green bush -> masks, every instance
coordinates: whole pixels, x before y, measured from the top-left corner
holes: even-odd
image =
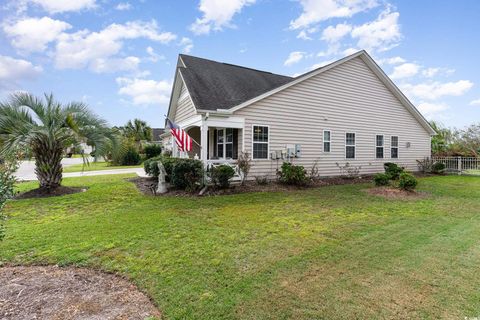
[[[134,147],[128,147],[128,149],[126,151],[122,156],[121,161],[121,165],[126,165],[124,166],[131,165],[136,165],[140,164],[141,160],[140,154],[138,152]]]
[[[228,188],[230,184],[230,179],[234,177],[235,171],[231,166],[227,165],[218,165],[220,166],[212,167],[210,170],[209,174],[212,182],[215,186],[219,186],[221,188]]]
[[[431,167],[431,172],[435,174],[440,174],[444,173],[446,167],[444,163],[439,162],[435,162]]]
[[[305,170],[303,166],[292,165],[292,164],[288,162],[284,162],[282,165],[281,170],[277,173],[281,182],[286,184],[293,185],[304,185],[308,183],[309,179]]]
[[[387,162],[388,163],[384,163],[384,168],[385,172],[392,180],[396,180],[399,178],[400,174],[404,172],[404,169],[396,164],[395,163]]]
[[[204,173],[203,164],[200,160],[171,158],[169,159],[176,159],[167,165],[164,163],[165,168],[168,174],[169,170],[171,170],[171,174],[170,181],[175,188],[179,189],[183,189],[189,191],[194,191],[198,189],[202,186]]]
[[[388,174],[382,173],[377,173],[374,177],[374,184],[377,186],[384,186],[389,185],[390,176]]]
[[[148,144],[144,147],[144,151],[146,159],[150,159],[154,157],[156,157],[160,155],[162,150],[161,146],[156,144]]]
[[[0,159],[0,241],[2,241],[5,236],[5,229],[4,222],[6,218],[2,211],[5,204],[8,200],[13,197],[14,193],[14,185],[16,181],[13,173],[17,170],[18,166],[16,157],[12,157],[12,159]]]
[[[413,191],[416,187],[418,183],[417,179],[411,174],[409,173],[404,172],[400,174],[398,184],[401,189],[408,191]]]
[[[153,157],[148,159],[144,161],[143,166],[144,164],[144,169],[147,175],[155,177],[158,177],[159,173],[157,163],[158,161],[162,161],[164,157],[160,156],[156,156],[158,157]]]

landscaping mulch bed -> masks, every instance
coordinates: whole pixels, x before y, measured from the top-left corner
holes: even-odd
[[[372,181],[372,176],[364,176],[359,178],[351,179],[339,177],[325,178],[317,179],[306,186],[296,186],[286,185],[275,181],[271,181],[266,184],[259,184],[253,181],[246,182],[245,185],[236,184],[227,189],[217,189],[213,187],[209,187],[203,196],[225,195],[252,192],[268,192],[291,191],[314,188],[332,185],[338,185],[362,183],[367,183]],[[126,180],[134,183],[141,192],[146,195],[155,195],[154,190],[158,180],[156,178],[135,177]],[[172,190],[165,194],[157,194],[157,196],[198,196],[198,192],[194,193],[190,193],[183,190]]]
[[[118,276],[88,269],[80,268],[64,268],[53,266],[43,266],[23,267],[0,267],[0,319],[22,320],[27,319],[143,319],[150,317],[160,318],[161,314],[147,297],[128,281]]]
[[[428,194],[424,192],[412,191],[408,191],[396,188],[390,187],[376,187],[370,188],[365,190],[368,194],[383,197],[387,199],[408,200],[420,199],[428,197]]]
[[[78,187],[71,187],[61,186],[51,190],[37,188],[26,192],[20,193],[15,196],[15,200],[16,199],[42,198],[60,196],[78,193],[86,191],[86,188]]]

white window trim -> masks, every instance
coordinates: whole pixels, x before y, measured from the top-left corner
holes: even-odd
[[[266,161],[270,160],[270,126],[268,125],[256,124],[252,124],[251,129],[251,156],[252,160],[259,161]],[[266,142],[267,146],[267,158],[254,158],[254,143],[261,143],[265,144],[265,142],[255,142],[254,139],[254,127],[256,126],[263,127],[267,127],[268,129],[268,141]]]
[[[387,159],[385,152],[386,144],[385,135],[383,134],[375,134],[374,140],[375,139],[374,157],[377,160],[382,160]],[[379,147],[383,148],[383,158],[378,158],[377,155],[377,148],[379,148]],[[377,143],[377,136],[382,136],[383,138],[383,146],[378,146]]]
[[[357,136],[356,132],[350,131],[346,131],[344,137],[344,156],[345,160],[356,160],[356,148]],[[346,155],[347,151],[346,153],[347,146],[351,146],[355,147],[355,149],[354,158],[347,158]],[[347,134],[354,134],[355,136],[355,144],[353,145],[347,145]]]
[[[399,149],[400,144],[400,140],[398,135],[394,135],[390,136],[390,158],[393,159],[400,159],[400,151],[399,153],[400,147]],[[392,148],[396,148],[397,150],[397,158],[392,158],[391,155],[391,150]],[[397,145],[396,147],[392,147],[392,137],[397,137]]]
[[[322,133],[322,152],[325,153],[331,153],[332,145],[332,132],[331,130],[325,129]],[[325,136],[325,132],[329,132],[330,134],[330,138],[328,142],[329,142],[330,146],[330,151],[325,151]]]
[[[220,144],[224,145],[223,146],[223,156],[222,158],[217,158],[220,160],[233,160],[233,156],[232,158],[227,158],[226,155],[226,145],[228,144],[232,144],[232,151],[233,149],[233,139],[232,142],[227,142],[226,134],[226,130],[231,128],[217,128],[214,130],[217,130],[217,139],[218,140],[214,141],[215,148],[217,148],[219,144],[218,139],[218,131],[223,131],[224,142]],[[218,148],[216,151],[218,157]]]

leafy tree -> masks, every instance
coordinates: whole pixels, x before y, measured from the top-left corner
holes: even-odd
[[[453,134],[451,130],[442,126],[442,125],[435,121],[431,121],[430,124],[436,133],[432,138],[431,141],[432,155],[443,155],[451,151]]]
[[[44,100],[27,93],[18,93],[13,95],[5,102],[0,102],[0,157],[12,154],[19,148],[23,150],[29,150],[35,159],[35,172],[41,188],[45,188],[49,191],[60,186],[62,178],[62,166],[61,162],[65,148],[82,140],[89,140],[95,147],[95,156],[103,156],[111,148],[116,149],[117,139],[114,131],[108,127],[106,122],[91,112],[85,104],[74,102],[63,105],[55,99],[52,94],[45,95]]]
[[[455,145],[464,155],[478,157],[480,154],[480,123],[476,124],[473,124],[466,128],[461,130],[457,130],[455,133]]]
[[[144,121],[139,119],[135,119],[127,122],[128,123],[124,126],[120,128],[125,137],[132,139],[138,144],[142,141],[152,141],[153,137],[152,128]]]

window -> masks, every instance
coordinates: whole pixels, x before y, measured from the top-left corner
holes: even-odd
[[[356,145],[355,138],[355,133],[346,133],[345,146],[346,146],[345,153],[345,157],[348,159],[355,159],[355,143]]]
[[[384,136],[382,135],[376,135],[376,158],[379,159],[383,159],[384,157]]]
[[[268,154],[269,134],[269,128],[266,126],[253,126],[253,159],[268,159]]]
[[[224,129],[217,129],[217,134],[216,132],[217,137],[216,146],[217,150],[216,156],[219,158],[234,159],[234,145],[233,147],[234,139],[234,129],[230,128]]]
[[[391,136],[391,158],[393,159],[397,159],[398,157],[398,146],[399,140],[398,136]]]
[[[323,151],[329,153],[331,149],[331,132],[328,130],[324,130],[323,133]]]

